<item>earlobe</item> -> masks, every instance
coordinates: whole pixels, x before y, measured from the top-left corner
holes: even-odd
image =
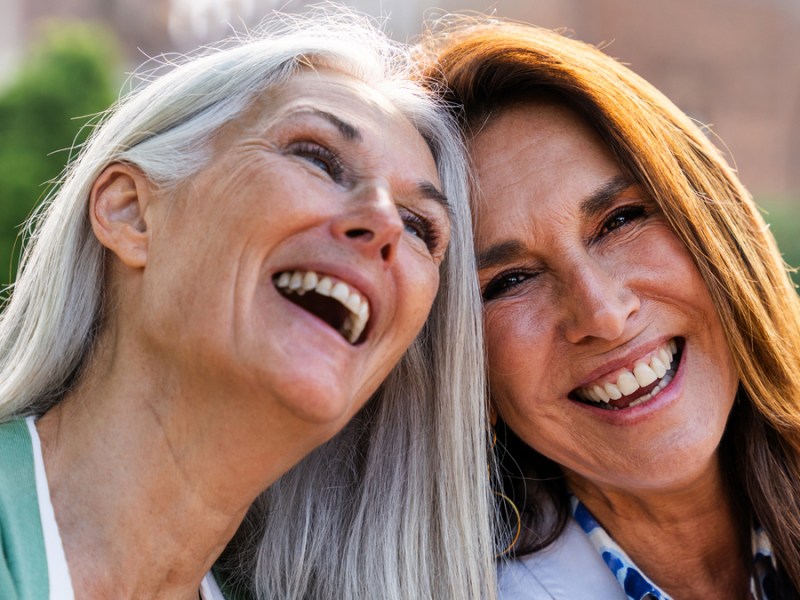
[[[145,216],[152,192],[150,182],[137,168],[123,163],[115,163],[105,168],[95,181],[90,194],[90,219],[94,233],[100,243],[114,253],[124,265],[134,268],[142,268],[146,265],[150,233]]]

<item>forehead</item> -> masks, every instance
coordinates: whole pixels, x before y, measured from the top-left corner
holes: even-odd
[[[295,113],[308,109],[320,110],[337,116],[343,121],[369,133],[390,131],[397,135],[422,139],[418,131],[392,101],[381,91],[350,75],[326,69],[313,69],[307,68],[297,72],[284,84],[271,91],[256,103],[255,110],[261,123],[269,125]]]
[[[361,80],[351,75],[330,69],[322,68],[318,69],[306,68],[301,68],[289,78],[285,84],[277,88],[271,95],[272,101],[278,105],[284,104],[288,107],[296,103],[302,103],[305,99],[312,98],[318,102],[329,102],[337,104],[344,100],[358,103],[360,108],[366,108],[371,113],[389,115],[399,118],[403,118],[395,106],[381,91]]]
[[[609,152],[592,128],[576,113],[567,107],[549,102],[537,102],[533,101],[513,105],[490,117],[480,131],[474,138],[471,146],[476,166],[482,170],[484,176],[495,174],[502,170],[513,176],[513,180],[507,182],[509,187],[519,180],[534,177],[544,178],[556,168],[562,173],[569,168],[584,169],[587,164],[614,162]],[[499,181],[503,178],[493,177]]]
[[[558,210],[577,217],[573,206],[602,183],[618,175],[620,170],[612,155],[591,127],[578,115],[569,108],[549,102],[528,102],[514,105],[493,116],[473,139],[471,146],[480,192],[476,208],[479,236],[494,220],[505,219],[535,221],[551,210]]]

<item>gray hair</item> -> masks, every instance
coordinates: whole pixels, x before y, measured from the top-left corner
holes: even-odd
[[[133,164],[162,189],[172,189],[202,168],[210,158],[214,136],[226,124],[240,117],[258,95],[287,81],[300,67],[325,67],[349,74],[378,89],[412,121],[432,149],[444,191],[453,204],[451,245],[441,269],[441,287],[424,329],[376,395],[342,432],[305,459],[261,496],[248,517],[250,537],[239,545],[247,584],[259,598],[304,599],[308,598],[465,599],[494,598],[493,551],[489,524],[490,504],[486,471],[486,434],[480,312],[467,203],[466,170],[458,133],[436,100],[417,84],[406,49],[393,43],[363,18],[341,11],[316,11],[306,16],[276,19],[263,32],[207,50],[175,66],[125,97],[106,116],[29,225],[31,232],[13,292],[0,317],[0,421],[21,414],[41,413],[59,401],[88,360],[103,313],[105,251],[91,231],[87,208],[91,186],[102,170],[114,161]]]

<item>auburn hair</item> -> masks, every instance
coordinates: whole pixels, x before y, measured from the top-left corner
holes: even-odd
[[[766,530],[781,568],[796,590],[800,590],[800,301],[774,239],[747,190],[704,131],[654,87],[625,66],[594,47],[554,31],[498,19],[472,17],[452,20],[424,36],[419,48],[433,86],[444,88],[469,142],[485,122],[513,103],[542,97],[555,98],[581,115],[595,130],[614,155],[621,169],[652,197],[693,257],[716,307],[739,375],[737,399],[720,446],[723,464],[735,501],[749,518]],[[566,488],[558,465],[524,445],[509,429],[501,426],[501,462],[514,468],[504,472],[504,492],[521,505],[525,533],[514,549],[515,554],[529,553],[550,544],[564,528],[569,514]],[[557,519],[541,505],[555,504]]]

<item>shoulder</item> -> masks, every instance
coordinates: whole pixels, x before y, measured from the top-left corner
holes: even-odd
[[[48,598],[47,564],[36,490],[32,443],[25,419],[20,419],[0,424],[0,598],[20,598],[31,599]]]
[[[14,467],[16,463],[19,459],[32,462],[32,446],[31,439],[25,419],[19,418],[8,421],[0,422],[0,449],[3,460],[0,464],[0,477],[7,470]]]
[[[24,502],[32,498],[36,500],[36,489],[34,469],[32,441],[25,420],[19,419],[0,424],[0,520],[0,531],[6,531],[10,525],[4,517],[15,515],[16,509],[21,508]]]
[[[500,600],[573,600],[581,598],[591,598],[595,600],[627,600],[623,590],[577,523],[570,519],[561,537],[544,550],[502,564],[498,569],[499,594]]]

